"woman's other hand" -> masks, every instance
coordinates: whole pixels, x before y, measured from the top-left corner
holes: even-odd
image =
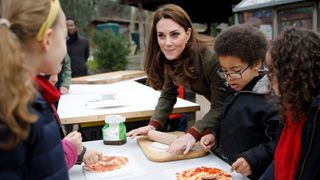
[[[150,130],[155,130],[155,127],[154,127],[150,125],[146,125],[148,126],[139,127],[141,128],[134,129],[127,133],[126,134],[127,137],[129,137],[133,138],[139,135],[147,135]]]

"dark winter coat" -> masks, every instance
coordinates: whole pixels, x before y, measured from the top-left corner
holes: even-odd
[[[28,138],[20,143],[11,151],[0,150],[0,179],[3,180],[30,179],[53,180],[62,180],[69,179],[68,175],[68,171],[65,163],[64,154],[62,147],[59,126],[56,121],[50,106],[43,98],[40,94],[37,98],[31,110],[40,118],[35,123],[31,124],[30,132]],[[6,127],[1,127],[0,136],[0,140],[4,140],[9,131]]]
[[[75,35],[70,36],[68,40],[67,41],[67,47],[68,55],[70,56],[71,60],[71,65],[72,77],[76,77],[88,75],[88,68],[86,64],[87,61],[90,53],[89,46],[89,41],[84,37],[77,34],[73,34]]]
[[[213,131],[216,135],[216,139],[218,139],[218,145],[215,151],[220,157],[230,164],[234,163],[238,157],[243,157],[248,162],[252,170],[252,174],[249,178],[257,179],[265,170],[272,161],[275,144],[275,133],[280,120],[276,104],[271,97],[266,97],[266,94],[270,94],[271,87],[267,76],[259,76],[251,81],[242,91],[237,92],[227,98],[224,104],[224,108],[220,125],[213,128]]]
[[[309,112],[307,120],[303,126],[302,130],[301,143],[301,155],[300,159],[298,163],[295,179],[311,180],[320,179],[320,164],[319,166],[320,158],[320,94],[313,102]]]

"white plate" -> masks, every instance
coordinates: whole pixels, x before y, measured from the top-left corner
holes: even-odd
[[[101,100],[103,101],[98,101],[90,102],[86,103],[86,107],[89,108],[103,108],[116,107],[125,105],[124,102],[125,101],[119,100]]]
[[[133,177],[145,174],[146,172],[134,157],[129,155],[121,155],[121,153],[117,153],[119,154],[111,154],[109,155],[119,156],[123,156],[128,158],[128,160],[127,164],[119,169],[111,170],[113,171],[100,172],[100,173],[88,171],[83,168],[83,171],[85,175],[87,180],[99,180],[112,179],[123,180],[134,179]]]

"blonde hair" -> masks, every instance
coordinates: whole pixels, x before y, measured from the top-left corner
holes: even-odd
[[[30,59],[26,59],[25,55],[24,55],[29,41],[36,41],[36,37],[39,30],[48,15],[50,7],[50,0],[0,0],[0,17],[7,20],[11,25],[0,24],[0,67],[2,68],[0,72],[0,83],[3,91],[0,94],[0,127],[5,129],[9,132],[7,138],[3,141],[0,142],[0,149],[11,149],[28,136],[30,124],[37,121],[37,116],[31,113],[29,107],[35,97],[35,88],[33,83],[32,70]]]

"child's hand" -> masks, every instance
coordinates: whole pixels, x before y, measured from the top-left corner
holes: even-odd
[[[70,133],[63,138],[66,140],[67,140],[73,144],[74,144],[77,150],[77,154],[80,154],[82,150],[82,138],[81,133],[77,132],[78,131],[74,131]]]
[[[60,87],[60,92],[62,95],[67,94],[68,94],[69,91],[68,88],[67,88],[63,86]]]
[[[235,170],[238,173],[242,174],[244,176],[248,176],[252,174],[252,171],[250,166],[246,160],[242,157],[239,158],[233,163],[231,167],[231,171]]]
[[[91,150],[87,150],[84,155],[83,160],[84,163],[87,164],[92,164],[97,162],[101,160],[102,158],[102,153],[100,152],[95,151]]]
[[[214,135],[212,134],[208,134],[204,136],[203,136],[200,141],[201,146],[207,151],[209,151],[216,143],[216,139]]]

